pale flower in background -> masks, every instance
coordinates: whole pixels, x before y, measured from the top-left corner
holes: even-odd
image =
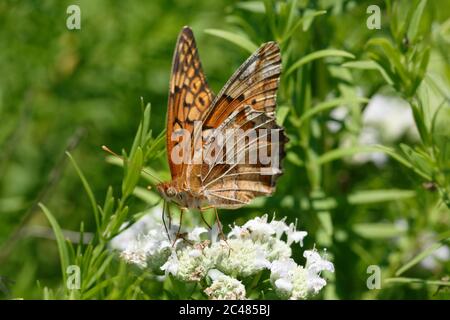
[[[364,126],[370,126],[378,129],[382,140],[388,142],[394,142],[401,138],[405,134],[412,139],[418,139],[418,134],[410,105],[404,100],[398,97],[388,96],[377,94],[370,101],[363,114],[363,120]]]
[[[420,261],[420,265],[425,269],[431,271],[435,271],[442,268],[442,263],[450,260],[450,249],[448,245],[444,244],[432,252],[426,257]],[[436,233],[432,232],[426,232],[419,236],[421,246],[420,247],[419,252],[425,251],[427,249],[438,241],[438,237]]]
[[[409,140],[417,141],[419,136],[410,106],[406,101],[398,97],[393,97],[377,94],[369,102],[362,115],[362,128],[359,134],[356,138],[351,135],[344,135],[341,141],[341,147],[364,146],[377,145],[375,144],[391,145],[398,141],[403,136],[407,136]],[[378,152],[360,153],[350,157],[349,162],[356,164],[362,164],[368,162],[372,162],[380,167],[384,166],[388,158],[384,153]],[[341,126],[337,121],[344,122],[348,114],[348,109],[344,106],[340,106],[332,111],[330,115],[335,121],[330,121],[326,124],[331,132],[336,132],[340,130]]]

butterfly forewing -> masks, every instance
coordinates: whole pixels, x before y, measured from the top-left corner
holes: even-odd
[[[190,137],[193,137],[194,122],[202,119],[205,112],[211,104],[213,98],[213,94],[208,85],[204,74],[202,68],[198,52],[192,30],[188,27],[184,27],[178,38],[173,59],[169,93],[167,121],[167,131],[166,138],[168,158],[172,180],[186,179],[186,163],[174,162],[172,158],[172,150],[177,144],[181,142],[182,137],[173,140],[172,135],[185,130],[190,133]]]

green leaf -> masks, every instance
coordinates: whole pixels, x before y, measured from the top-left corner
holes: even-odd
[[[264,14],[265,12],[265,7],[263,2],[261,1],[248,1],[244,2],[239,2],[235,5],[236,7],[250,12]]]
[[[332,57],[341,57],[353,59],[356,57],[354,55],[348,52],[342,50],[330,49],[326,49],[322,50],[316,51],[305,56],[301,58],[294,63],[292,65],[288,70],[286,73],[286,76],[290,75],[293,72],[304,65],[310,62],[321,58]]]
[[[407,231],[391,223],[357,223],[359,224],[354,224],[352,228],[355,233],[364,238],[369,239],[383,239],[397,237],[402,235]]]
[[[411,80],[407,71],[404,64],[401,60],[401,55],[399,51],[395,49],[391,42],[384,38],[373,38],[368,41],[367,46],[370,49],[374,47],[378,47],[381,48],[384,55],[386,59],[390,62],[392,70],[395,70],[395,73],[399,76],[406,88],[408,88],[410,84]],[[385,70],[387,69],[385,66]]]
[[[320,11],[315,11],[307,10],[309,11],[305,12],[304,16],[297,21],[294,26],[287,30],[284,35],[281,41],[281,42],[285,42],[286,41],[293,36],[299,27],[303,25],[303,31],[307,31],[314,20],[315,17],[326,14],[327,11],[324,10]]]
[[[354,69],[369,70],[378,70],[386,82],[387,84],[392,85],[393,81],[386,72],[377,62],[370,60],[360,60],[358,61],[352,61],[346,62],[341,65],[342,67]]]
[[[287,4],[288,10],[289,11],[287,21],[285,25],[285,28],[284,33],[291,29],[293,23],[298,14],[297,15],[298,9],[297,4],[297,0],[292,0]]]
[[[444,167],[450,167],[450,125],[449,127],[450,119],[450,107],[444,104],[438,109],[437,109],[433,117],[432,128],[432,138],[434,142],[439,151],[439,159],[443,164]]]
[[[420,174],[426,179],[430,181],[432,180],[431,176],[433,171],[433,163],[429,156],[423,152],[419,152],[419,151],[412,148],[408,145],[404,144],[400,144],[400,147],[412,165],[415,171]]]
[[[360,204],[364,204],[381,202],[406,199],[408,198],[412,198],[416,196],[416,192],[413,190],[391,189],[380,189],[378,190],[369,190],[356,192],[349,195],[348,199],[349,203],[357,205]]]
[[[377,63],[371,60],[359,60],[355,61],[352,61],[346,62],[341,65],[343,67],[356,69],[371,70],[377,70],[379,66],[378,67]]]
[[[290,111],[291,107],[284,105],[280,105],[282,106],[278,106],[276,110],[276,116],[277,124],[281,126],[284,122],[287,116]]]
[[[416,62],[415,63],[414,72],[415,70],[414,78],[412,84],[411,89],[410,89],[412,93],[415,93],[420,84],[423,80],[425,76],[430,58],[430,47],[425,48],[418,57]]]
[[[300,125],[305,121],[315,115],[324,111],[330,110],[331,109],[340,105],[347,104],[367,103],[370,101],[366,98],[361,98],[363,97],[359,98],[355,98],[353,99],[345,98],[338,98],[329,100],[318,104],[304,113],[300,118],[298,122],[298,125]]]
[[[146,138],[150,138],[151,137],[147,137],[151,131],[150,126],[151,104],[149,102],[144,108],[141,122],[139,126],[134,140],[130,152],[131,156],[135,152],[138,146],[143,146],[145,142]],[[144,103],[142,99],[142,107]]]
[[[399,155],[391,148],[379,145],[373,145],[371,146],[360,146],[345,148],[341,148],[332,150],[325,153],[321,155],[318,159],[319,164],[323,165],[323,164],[356,154],[363,153],[382,152],[389,155],[407,167],[411,167],[411,165],[408,161],[404,159]]]
[[[265,17],[273,36],[276,39],[278,39],[278,31],[276,27],[276,18],[277,6],[276,8],[277,3],[276,3],[272,0],[263,0],[265,8],[266,16],[267,17]]]
[[[287,160],[295,165],[299,166],[300,167],[304,166],[304,161],[300,158],[298,154],[294,152],[288,152],[286,158]]]
[[[131,195],[137,183],[138,183],[143,165],[143,153],[141,148],[137,147],[136,151],[132,158],[129,160],[129,164],[126,169],[125,178],[122,187],[123,198],[127,198],[130,194]]]
[[[41,208],[48,220],[54,232],[58,248],[60,258],[62,275],[65,285],[67,278],[66,271],[68,266],[70,265],[69,252],[66,241],[63,234],[61,229],[57,221],[48,209],[41,203],[39,203],[39,207]]]
[[[101,259],[101,264],[95,269],[96,271],[87,281],[87,283],[86,288],[90,288],[94,283],[94,282],[99,280],[102,276],[108,266],[111,262],[114,256],[115,255],[113,255],[106,251],[102,252],[104,253],[106,257],[105,259]]]
[[[419,4],[415,10],[411,19],[410,25],[409,25],[407,33],[408,38],[411,43],[415,43],[419,32],[420,21],[421,21],[423,14],[427,1],[428,0],[421,0]]]
[[[96,295],[102,290],[106,288],[112,283],[115,281],[116,281],[120,280],[119,276],[114,277],[110,278],[109,278],[99,283],[91,289],[83,293],[83,300],[86,300],[95,299]]]
[[[315,18],[315,17],[326,14],[327,12],[326,10],[316,11],[306,9],[303,18],[304,19],[303,23],[303,27],[302,29],[304,32],[308,30],[312,24]]]
[[[90,201],[94,216],[97,228],[98,231],[100,227],[100,220],[99,213],[97,205],[97,202],[90,186],[87,180],[81,170],[72,156],[69,152],[66,152],[66,154],[69,158],[79,177],[87,194]]]
[[[414,283],[427,285],[438,286],[450,286],[450,282],[449,281],[431,280],[427,280],[416,278],[396,277],[394,278],[388,278],[384,280],[385,285],[386,284],[392,283],[401,284],[414,284]]]
[[[320,211],[322,212],[318,212],[317,216],[322,226],[324,231],[327,236],[331,237],[333,233],[333,225],[330,213],[329,211]]]
[[[223,30],[217,29],[206,29],[204,32],[211,35],[227,40],[244,49],[251,53],[252,53],[258,49],[258,46],[252,42],[252,41],[245,37],[238,34]]]
[[[157,204],[161,199],[162,198],[153,192],[141,187],[136,187],[133,192],[133,195],[147,203],[147,204],[152,205],[152,206]]]

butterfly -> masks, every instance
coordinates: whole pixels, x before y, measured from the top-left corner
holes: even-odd
[[[172,181],[160,183],[155,187],[166,201],[177,204],[182,210],[214,208],[217,216],[217,208],[234,209],[244,206],[257,196],[271,195],[274,191],[277,178],[282,174],[281,161],[284,156],[284,146],[287,141],[283,128],[277,125],[275,115],[276,97],[281,71],[281,56],[279,47],[276,42],[266,42],[241,65],[216,96],[209,87],[203,72],[193,32],[189,27],[184,27],[179,34],[173,58],[168,101],[166,142],[168,159]],[[243,137],[226,135],[232,130],[243,132],[254,132]],[[254,154],[263,154],[272,161],[262,161],[265,159],[247,160]]]

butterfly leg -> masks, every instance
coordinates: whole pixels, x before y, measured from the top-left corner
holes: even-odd
[[[227,239],[224,234],[223,231],[222,225],[219,218],[218,212],[216,207],[213,207],[215,212],[217,224],[219,229],[220,235],[220,236],[224,242],[225,242],[228,247],[229,251],[228,252],[228,258],[231,254],[232,248],[230,246],[227,240]]]
[[[207,222],[204,216],[203,212],[203,208],[201,208],[200,211],[201,218],[205,224],[206,224],[209,229],[212,229],[211,225]]]
[[[167,203],[167,212],[169,220],[169,230],[173,229],[172,228],[172,219],[170,209],[170,205],[171,204]]]
[[[225,234],[224,236],[222,225],[219,218],[218,212],[216,207],[213,207],[215,212],[217,225],[220,233],[221,238],[226,242],[227,242],[226,239]]]
[[[168,238],[169,242],[171,242],[170,235],[169,231],[166,224],[165,217],[166,211],[165,213],[166,208],[166,204],[167,206],[165,199],[163,203],[162,217],[162,221]]]
[[[180,215],[179,224],[175,239],[172,245],[172,247],[175,246],[176,241],[181,238],[182,240],[184,236],[184,235],[181,234],[181,228],[183,216],[184,211],[188,209],[180,206]]]
[[[208,227],[210,229],[212,229],[211,225],[206,221],[204,216],[203,212],[209,209],[214,208],[213,206],[205,206],[207,207],[203,207],[199,208],[201,215],[201,217],[203,221]]]

